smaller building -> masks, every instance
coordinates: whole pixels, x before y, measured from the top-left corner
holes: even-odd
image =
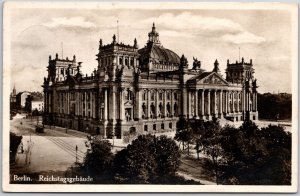
[[[10,96],[10,103],[16,103],[17,99],[16,101],[16,94],[17,96],[16,91],[15,85],[13,89],[13,90]]]
[[[41,99],[36,99],[32,100],[31,105],[31,111],[38,110],[36,111],[42,112],[44,109],[44,105],[43,98]]]
[[[25,92],[21,92],[16,95],[16,99],[17,105],[19,108],[25,108],[26,100],[29,95],[30,97],[30,92],[24,91]]]
[[[33,112],[35,111],[42,112],[44,111],[44,107],[43,94],[38,92],[33,92],[32,94],[31,92],[31,96],[30,94],[26,99],[25,109],[29,112]]]

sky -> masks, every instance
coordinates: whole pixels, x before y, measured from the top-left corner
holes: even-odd
[[[254,76],[257,80],[259,87],[259,92],[263,93],[268,92],[292,92],[292,49],[291,44],[292,24],[291,13],[285,10],[241,10],[237,8],[233,10],[191,9],[148,9],[126,8],[103,9],[100,7],[92,9],[83,9],[31,8],[13,8],[10,13],[11,69],[11,89],[16,86],[17,92],[24,91],[42,91],[43,78],[47,76],[47,70],[49,54],[53,58],[57,52],[59,56],[72,58],[75,53],[77,61],[83,62],[81,72],[90,74],[97,66],[96,56],[100,38],[103,40],[103,44],[111,44],[113,34],[117,34],[117,21],[119,21],[119,41],[132,46],[136,37],[140,49],[145,46],[153,21],[160,36],[160,40],[163,46],[175,52],[180,56],[184,54],[187,58],[191,67],[195,56],[202,63],[201,68],[209,71],[213,69],[213,64],[216,59],[219,61],[222,74],[225,78],[226,61],[234,62],[243,56],[247,63],[252,59],[255,72]]]

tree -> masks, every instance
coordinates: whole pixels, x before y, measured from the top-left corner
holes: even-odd
[[[224,183],[233,184],[266,184],[270,185],[279,184],[290,184],[290,177],[291,135],[285,132],[281,126],[269,126],[260,130],[255,123],[249,121],[244,123],[241,127],[237,128],[226,126],[222,129],[222,138],[221,143],[224,153],[223,157],[226,162],[223,166],[223,177]]]
[[[114,157],[112,151],[111,153],[112,145],[107,140],[103,140],[98,136],[93,136],[95,137],[90,137],[88,143],[88,150],[87,150],[85,158],[84,157],[83,167],[87,175],[92,176],[98,179],[98,180],[109,179],[111,176],[110,172],[112,164],[113,158]]]
[[[260,137],[265,140],[265,144],[268,154],[263,169],[265,171],[260,173],[264,176],[269,176],[269,183],[278,185],[283,184],[287,185],[291,184],[291,133],[285,132],[283,127],[281,126],[269,125],[269,126],[261,129]]]
[[[114,169],[117,183],[159,183],[168,181],[168,179],[171,179],[170,176],[174,176],[179,166],[180,162],[179,160],[180,156],[179,148],[173,140],[164,136],[157,137],[152,135],[140,135],[137,139],[133,140],[126,148],[118,152],[114,160]]]
[[[164,135],[163,135],[155,139],[155,157],[157,168],[156,173],[160,176],[174,176],[180,164],[180,155],[179,148],[173,140]]]
[[[117,153],[114,160],[114,166],[115,176],[117,183],[150,183],[149,179],[151,179],[156,167],[155,157],[153,155],[154,151],[154,147],[153,143],[154,137],[150,135],[141,135],[125,148]]]
[[[212,168],[215,174],[216,178],[216,182],[218,185],[219,181],[219,165],[222,160],[221,159],[221,158],[223,154],[223,150],[221,146],[221,134],[220,136],[221,127],[218,121],[206,121],[208,122],[204,122],[203,126],[204,128],[202,132],[199,136],[196,141],[196,147],[197,149],[201,149],[201,151],[209,157],[212,162]]]
[[[180,118],[176,125],[177,128],[176,133],[174,139],[178,141],[182,142],[183,149],[184,151],[184,145],[186,141],[187,145],[188,154],[189,156],[189,147],[191,140],[192,142],[193,136],[193,130],[190,125],[188,120],[184,118]]]
[[[276,120],[278,119],[283,120],[287,119],[291,120],[292,114],[292,96],[291,94],[283,93],[277,94],[266,93],[262,94],[258,94],[258,103],[257,107],[260,114],[260,118],[265,119],[269,119]]]
[[[15,157],[19,146],[22,140],[22,136],[19,136],[12,132],[10,132],[10,161],[11,163],[15,162]]]

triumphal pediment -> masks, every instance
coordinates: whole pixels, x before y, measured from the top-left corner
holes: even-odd
[[[226,80],[222,78],[222,76],[215,72],[205,72],[201,74],[191,79],[190,79],[192,83],[197,84],[211,84],[224,85],[228,85],[227,81]]]

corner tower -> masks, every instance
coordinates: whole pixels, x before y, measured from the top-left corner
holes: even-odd
[[[47,68],[48,68],[48,80],[49,78],[52,83],[59,81],[58,82],[62,81],[66,79],[68,73],[68,69],[70,69],[70,75],[75,75],[76,73],[77,66],[76,65],[76,56],[74,55],[72,60],[69,60],[67,56],[66,59],[59,59],[57,52],[55,58],[56,59],[52,59],[50,54],[49,59],[49,64]]]
[[[249,81],[253,79],[254,70],[252,62],[252,60],[251,58],[249,63],[247,63],[245,62],[243,56],[241,62],[236,61],[235,63],[229,63],[229,60],[227,60],[226,79],[229,83],[241,84],[245,82],[245,81]]]

